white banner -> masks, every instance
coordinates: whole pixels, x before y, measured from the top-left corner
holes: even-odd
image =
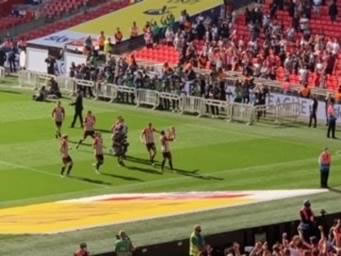
[[[310,99],[294,96],[286,95],[275,93],[270,93],[270,94],[267,99],[267,104],[277,104],[293,102],[299,102],[301,106],[301,117],[306,117],[307,121],[309,119],[310,113],[309,107],[312,103],[312,100]],[[317,119],[320,121],[326,122],[326,106],[325,102],[321,101],[319,101],[317,115]],[[337,117],[337,124],[341,124],[341,105],[339,104],[335,104],[335,109]]]

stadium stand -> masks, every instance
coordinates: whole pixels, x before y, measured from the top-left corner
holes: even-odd
[[[186,13],[182,16],[179,28],[166,25],[161,35],[155,35],[157,24],[146,25],[144,29],[147,46],[136,53],[137,60],[159,63],[167,62],[173,64],[189,62],[203,69],[218,69],[238,71],[261,77],[297,85],[308,84],[310,88],[326,88],[330,91],[334,92],[338,91],[341,78],[341,56],[339,51],[340,47],[338,40],[340,33],[340,23],[338,18],[333,23],[327,11],[329,7],[327,5],[319,7],[310,5],[310,1],[302,1],[307,3],[304,10],[300,1],[292,6],[284,6],[283,10],[268,1],[265,5],[251,10],[247,9],[245,14],[238,16],[227,6],[220,14],[220,19],[200,21],[200,17],[193,21],[186,17]],[[191,31],[196,40],[184,38],[186,29]],[[297,13],[295,17],[290,16],[289,11]],[[164,38],[159,45],[158,38]],[[341,1],[337,1],[337,6],[341,5]],[[153,40],[152,45],[148,41]],[[312,49],[307,48],[311,45]]]
[[[0,18],[0,32],[3,31],[7,30],[18,25],[23,24],[30,22],[34,19],[34,15],[31,11],[27,11],[24,15],[17,15],[19,16],[14,15],[10,15]]]
[[[32,32],[28,32],[24,34],[19,37],[20,40],[26,41],[45,36],[68,28],[98,17],[114,11],[118,10],[127,6],[130,4],[130,0],[123,0],[119,1],[109,2],[101,6],[95,10],[80,14],[74,16],[69,19],[64,20],[53,23],[43,27],[44,28]],[[51,13],[52,16],[57,15],[57,12],[53,11],[47,13],[48,17]],[[65,8],[63,7],[57,7],[60,8]]]

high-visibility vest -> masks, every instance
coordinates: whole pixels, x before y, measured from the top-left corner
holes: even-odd
[[[199,234],[199,236],[194,233],[196,232],[193,232],[190,237],[190,246],[189,255],[192,256],[200,256],[201,254],[201,250],[199,246],[203,246],[203,239]]]

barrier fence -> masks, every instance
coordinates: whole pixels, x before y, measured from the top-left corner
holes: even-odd
[[[285,120],[296,121],[300,114],[300,103],[295,102],[273,105],[255,106],[251,104],[247,104],[224,101],[191,96],[181,96],[175,93],[161,92],[155,90],[141,89],[137,89],[133,87],[123,86],[107,83],[96,83],[92,81],[85,80],[66,77],[56,77],[49,75],[35,72],[21,71],[19,74],[19,85],[24,88],[36,89],[45,84],[52,78],[56,79],[62,92],[70,95],[74,95],[79,90],[87,91],[97,99],[106,99],[114,102],[122,102],[134,104],[138,106],[148,106],[154,109],[158,108],[175,112],[188,113],[193,115],[219,118],[231,121],[235,121],[244,122],[250,125],[262,118],[266,118],[277,123]]]
[[[0,68],[0,79],[3,79],[5,76],[5,68],[1,67]]]

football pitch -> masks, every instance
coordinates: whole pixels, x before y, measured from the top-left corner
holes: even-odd
[[[247,125],[139,108],[133,106],[107,103],[89,100],[85,102],[85,110],[91,110],[97,117],[96,128],[102,132],[107,151],[111,144],[110,128],[119,115],[124,117],[129,128],[128,138],[130,145],[126,167],[119,167],[114,156],[106,153],[101,175],[96,174],[93,168],[94,157],[90,138],[76,151],[74,143],[70,153],[74,161],[72,176],[68,178],[61,178],[59,174],[61,163],[59,152],[59,141],[55,138],[54,123],[50,115],[55,103],[38,103],[31,100],[31,92],[11,88],[7,87],[0,90],[0,132],[1,136],[0,153],[0,245],[0,255],[17,255],[25,250],[25,255],[70,255],[79,242],[87,241],[92,252],[108,251],[112,248],[115,232],[125,228],[137,246],[184,238],[188,236],[194,224],[201,223],[206,234],[296,219],[303,200],[308,197],[312,201],[312,205],[316,212],[323,208],[329,213],[340,211],[341,175],[340,140],[326,140],[324,126],[314,129],[300,125],[292,126],[278,126],[266,124]],[[109,195],[122,196],[121,200],[127,200],[127,196],[156,195],[151,193],[163,193],[180,192],[173,195],[187,195],[186,192],[211,192],[248,193],[244,191],[276,191],[280,194],[298,190],[319,189],[318,156],[325,145],[330,148],[334,157],[330,182],[331,191],[297,197],[277,198],[282,200],[275,200],[240,202],[231,201],[231,207],[221,207],[222,202],[217,199],[211,208],[202,208],[198,205],[193,205],[194,211],[189,211],[184,208],[178,214],[170,210],[178,204],[173,200],[166,210],[158,215],[149,215],[144,222],[142,218],[107,223],[98,221],[98,225],[84,226],[85,229],[71,228],[61,233],[59,228],[52,234],[36,234],[31,230],[19,229],[26,224],[25,216],[31,214],[45,213],[51,218],[60,212],[59,217],[69,218],[62,209],[56,208],[54,202],[63,200],[89,198],[96,196]],[[165,129],[175,125],[177,132],[177,140],[171,144],[176,171],[161,172],[159,166],[154,167],[150,165],[145,147],[140,141],[140,132],[151,121],[157,129]],[[63,132],[68,134],[72,142],[78,141],[83,133],[80,128],[69,128],[74,110],[69,106],[70,100],[66,99],[62,102],[66,110],[66,119]],[[148,204],[132,209],[138,214],[141,209],[147,207],[156,208],[159,197],[152,197]],[[104,211],[124,211],[124,204],[105,206]],[[80,209],[70,208],[81,219],[91,209]],[[6,218],[18,213],[14,222],[6,222]],[[11,226],[16,226],[20,232],[12,232]],[[157,154],[157,161],[161,161],[161,153]],[[160,143],[156,145],[160,152]],[[33,210],[38,205],[42,207]],[[1,213],[7,211],[6,215]]]

